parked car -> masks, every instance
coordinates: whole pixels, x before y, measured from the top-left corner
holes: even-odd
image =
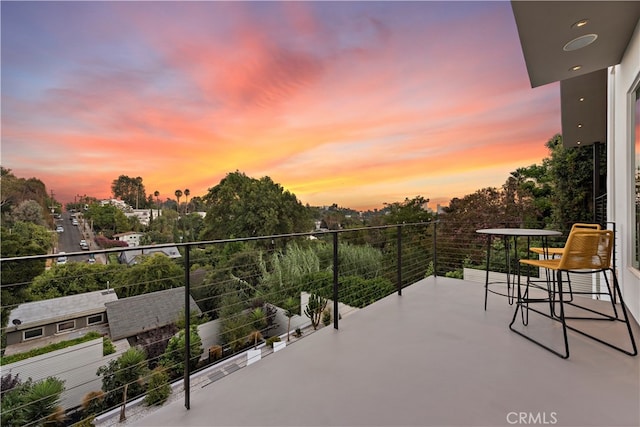
[[[72,225],[77,226],[78,226],[78,220],[74,218],[72,221]]]
[[[89,250],[89,246],[86,240],[82,239],[81,241],[80,239],[80,246],[82,250]]]
[[[91,254],[88,259],[87,262],[90,264],[94,264],[96,262],[95,257],[93,254]]]
[[[59,224],[56,228],[56,232],[60,233],[64,232],[64,228],[60,225]]]
[[[57,265],[61,265],[66,264],[68,259],[64,252],[60,252],[56,262]]]

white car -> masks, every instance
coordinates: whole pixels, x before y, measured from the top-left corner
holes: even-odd
[[[82,250],[89,250],[89,246],[86,240],[82,239],[81,241],[80,239],[80,246]]]
[[[56,232],[60,233],[64,232],[64,228],[60,225],[59,224],[56,228]]]
[[[68,259],[64,252],[60,252],[56,263],[57,265],[61,265],[66,264]]]
[[[72,225],[77,226],[78,226],[78,220],[74,218],[72,221]]]

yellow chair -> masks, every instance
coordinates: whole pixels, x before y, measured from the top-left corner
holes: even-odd
[[[530,251],[546,257],[551,257],[551,258],[562,255],[564,248],[553,248],[531,247]],[[582,223],[573,224],[570,232],[577,230],[591,229],[596,230],[600,230],[601,228],[600,224]]]
[[[522,259],[519,263],[546,269],[555,272],[555,277],[552,282],[548,281],[548,298],[534,298],[529,295],[529,281],[527,281],[524,292],[521,292],[520,277],[518,281],[518,297],[513,317],[509,327],[513,331],[557,355],[563,358],[569,358],[569,348],[567,336],[567,328],[622,352],[634,356],[638,353],[627,312],[615,273],[611,266],[611,260],[614,241],[614,235],[612,230],[576,229],[569,235],[561,257],[549,259]],[[601,292],[591,292],[591,294],[604,294],[609,295],[613,309],[613,315],[580,305],[573,301],[564,301],[563,278],[563,273],[567,273],[590,274],[602,273],[607,287],[607,293]],[[523,326],[527,326],[529,322],[529,312],[531,311],[561,323],[564,341],[564,354],[514,328],[518,310],[522,313]],[[598,320],[619,321],[625,323],[631,344],[632,350],[626,349],[589,334],[565,323],[567,319]],[[565,316],[565,304],[598,315],[598,317],[571,317]],[[536,303],[551,304],[550,314],[529,306]],[[616,305],[616,295],[622,314],[622,318],[619,317]],[[608,276],[609,271],[613,279],[613,289],[611,288]],[[559,314],[554,313],[554,305],[559,305]]]

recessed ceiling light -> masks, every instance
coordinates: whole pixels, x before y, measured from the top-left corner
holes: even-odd
[[[585,98],[584,97],[580,97],[579,100],[580,102],[584,102]]]
[[[576,38],[566,43],[563,47],[563,51],[574,51],[585,47],[595,42],[598,37],[598,34],[587,34]]]
[[[577,141],[577,145],[581,145],[581,141]]]
[[[576,66],[572,66],[569,70],[570,71],[577,71],[581,69],[583,67],[580,65],[574,65]]]
[[[583,125],[580,123],[576,126],[579,128],[582,128]]]
[[[573,28],[574,29],[583,27],[589,23],[589,19],[582,19],[572,24],[571,28]]]

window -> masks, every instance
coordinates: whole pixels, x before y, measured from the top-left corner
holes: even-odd
[[[75,320],[71,320],[71,321],[62,322],[57,324],[57,331],[58,333],[75,329]]]
[[[631,222],[635,227],[633,232],[634,238],[634,253],[633,255],[632,264],[635,268],[640,269],[640,87],[637,87],[635,94],[635,121],[634,125],[635,137],[635,148],[634,157],[635,161],[634,165],[635,197],[635,209],[634,214],[636,220]]]
[[[104,322],[104,315],[103,313],[87,317],[87,325],[90,325],[102,323]]]
[[[23,340],[28,340],[37,338],[43,336],[44,332],[42,327],[40,328],[33,329],[25,331],[24,330],[23,336]]]

